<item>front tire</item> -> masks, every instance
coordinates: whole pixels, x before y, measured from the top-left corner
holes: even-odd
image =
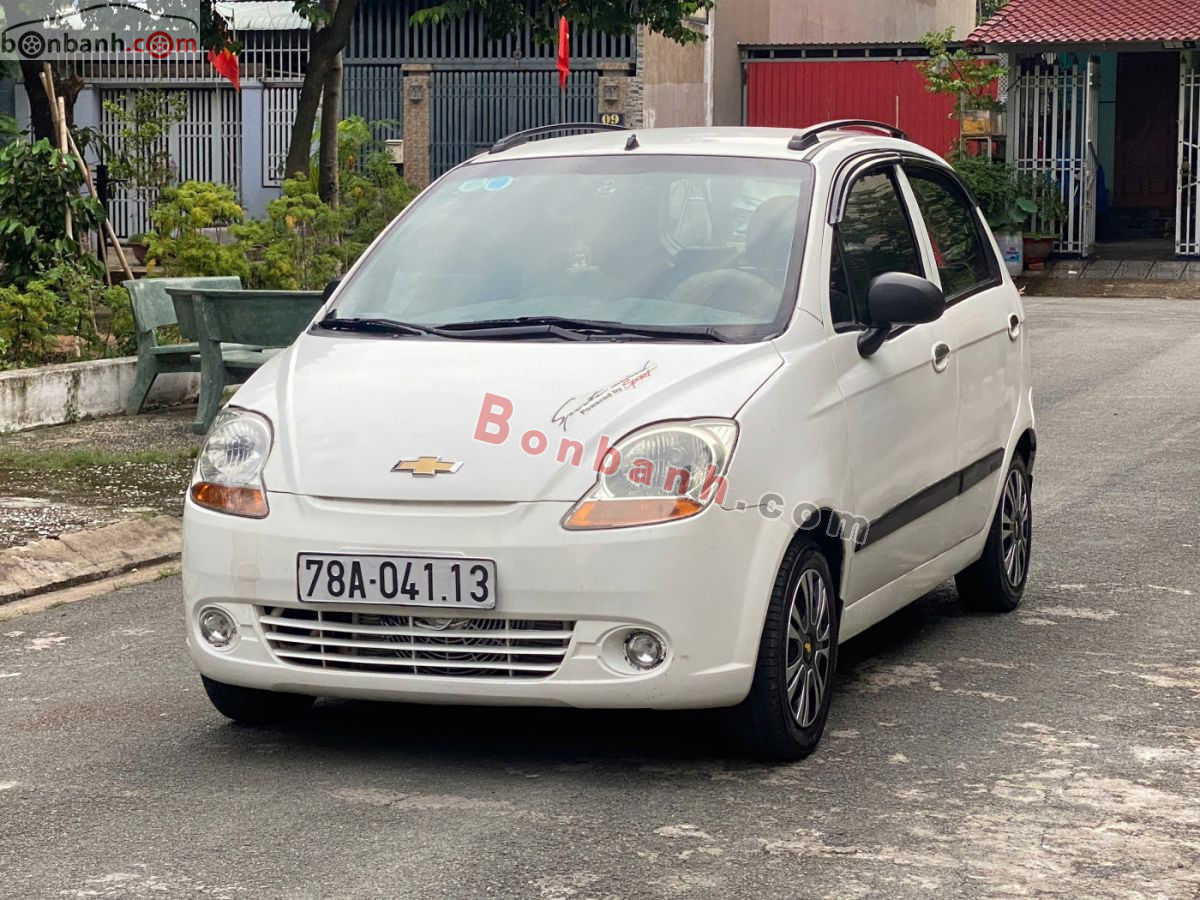
[[[223,715],[239,723],[253,725],[284,723],[298,718],[310,708],[315,698],[308,696],[268,691],[227,684],[201,676],[205,691],[213,706]]]
[[[794,761],[806,757],[817,748],[827,721],[836,667],[840,611],[829,564],[815,542],[801,538],[789,548],[775,580],[765,622],[752,686],[746,699],[730,711],[731,725],[737,729],[736,736],[754,756],[779,761]]]
[[[1027,465],[1022,455],[1016,454],[1007,472],[999,505],[995,514],[981,558],[956,576],[956,584],[962,603],[973,611],[1010,612],[1019,605],[1027,579],[1032,546],[1032,507],[1030,493],[1031,481]]]

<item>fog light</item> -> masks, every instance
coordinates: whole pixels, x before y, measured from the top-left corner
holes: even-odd
[[[199,616],[199,628],[202,636],[210,645],[218,649],[225,649],[231,646],[237,635],[237,626],[229,614],[220,609],[210,607],[203,610]]]
[[[665,648],[661,639],[652,633],[643,631],[634,631],[627,636],[624,643],[624,650],[626,658],[634,667],[645,670],[653,669],[662,663],[665,656]]]

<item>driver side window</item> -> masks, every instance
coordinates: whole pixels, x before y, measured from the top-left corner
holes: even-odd
[[[901,272],[920,276],[924,275],[915,236],[892,172],[888,169],[872,171],[859,178],[850,189],[843,218],[835,230],[835,240],[829,289],[832,321],[837,332],[860,328],[867,322],[866,307],[867,291],[872,280],[883,273]]]

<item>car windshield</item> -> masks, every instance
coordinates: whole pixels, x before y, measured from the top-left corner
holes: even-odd
[[[621,325],[630,327],[629,339],[711,338],[742,341],[760,339],[782,331],[796,298],[793,243],[799,248],[811,190],[811,167],[799,161],[720,157],[630,155],[563,157],[471,163],[451,173],[430,190],[387,232],[341,289],[333,315],[340,324],[369,319],[378,333],[381,321],[450,330],[439,334],[499,336],[507,327],[534,337],[532,323],[541,323],[540,337],[551,337],[590,322],[602,324],[608,339],[621,339]],[[429,332],[409,328],[402,336],[428,337]]]

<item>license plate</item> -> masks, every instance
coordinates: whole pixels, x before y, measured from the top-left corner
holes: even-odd
[[[301,601],[336,603],[357,603],[473,609],[493,609],[496,605],[496,566],[492,560],[436,557],[324,554],[299,554],[298,559],[298,596]]]

